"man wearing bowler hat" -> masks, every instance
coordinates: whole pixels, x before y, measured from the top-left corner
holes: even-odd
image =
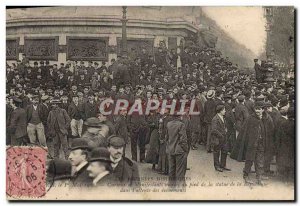
[[[58,106],[61,103],[59,99],[55,99],[51,100],[52,109],[49,113],[49,115],[47,121],[49,135],[53,140],[54,153],[54,157],[57,158],[59,157],[59,151],[61,147],[63,151],[66,159],[68,156],[68,143],[67,141],[68,129],[70,125],[71,120],[69,116],[66,111]]]
[[[87,140],[82,138],[77,138],[72,141],[72,144],[70,148],[70,152],[69,159],[73,167],[75,168],[74,173],[71,180],[74,186],[80,186],[78,187],[86,186],[90,185],[92,179],[89,177],[87,169],[88,165],[88,150],[89,148]]]
[[[115,176],[110,173],[112,173],[112,169],[111,164],[112,162],[110,158],[110,153],[107,149],[102,147],[97,147],[99,148],[94,148],[91,152],[90,158],[89,161],[89,165],[87,168],[89,175],[93,180],[91,185],[94,187],[105,186],[109,186],[110,184],[119,182],[119,181]]]
[[[126,143],[125,143],[124,139],[118,136],[113,135],[107,138],[109,139],[107,140],[108,144],[108,150],[110,153],[110,159],[112,162],[111,164],[113,171],[112,173],[119,179],[121,183],[125,183],[127,186],[138,187],[140,186],[139,173],[137,164],[124,156],[124,147]]]

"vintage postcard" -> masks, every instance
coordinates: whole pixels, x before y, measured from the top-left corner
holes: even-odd
[[[148,6],[46,6],[40,7],[6,7],[6,196],[9,201],[28,200],[222,200],[295,200],[295,66],[294,62],[295,38],[295,7],[256,6],[252,7]]]

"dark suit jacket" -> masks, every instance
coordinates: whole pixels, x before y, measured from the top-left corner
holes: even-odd
[[[47,125],[47,119],[50,111],[50,107],[43,104],[39,104],[40,108],[41,108],[40,113],[41,113],[40,117],[42,121],[44,126]]]
[[[91,184],[95,187],[100,187],[98,186],[102,187],[100,186],[105,187],[109,187],[109,184],[114,184],[119,183],[119,181],[114,175],[110,173],[110,174],[107,175],[101,178],[96,184],[97,185],[93,185],[93,183]]]
[[[11,112],[10,123],[8,127],[8,131],[12,134],[14,138],[19,138],[27,135],[27,122],[26,113],[25,109],[21,108],[17,108]]]
[[[83,114],[82,115],[83,110],[82,106],[79,102],[77,107],[74,102],[71,102],[71,103],[68,108],[68,114],[71,119],[77,119],[75,120],[84,119],[82,118]]]
[[[55,129],[55,124],[57,121],[60,132],[66,135],[68,134],[68,129],[70,125],[71,120],[69,116],[65,110],[58,107],[55,109],[50,111],[49,114],[47,121],[49,135],[52,136],[57,132]]]
[[[128,125],[127,121],[128,122],[125,116],[122,116],[120,115],[116,117],[115,123],[114,127],[115,126],[116,135],[118,135],[123,138],[124,138],[125,142],[127,142],[129,137],[128,136]]]
[[[209,99],[205,102],[203,114],[204,122],[208,124],[210,124],[212,120],[216,113],[216,105],[215,100],[211,99]]]
[[[169,155],[173,155],[182,154],[188,152],[188,143],[186,130],[185,126],[186,127],[184,123],[178,119],[175,119],[167,123],[166,140],[167,138],[167,153],[171,154]]]
[[[89,176],[87,169],[87,168],[89,165],[88,163],[83,167],[77,172],[76,171],[74,175],[71,179],[71,180],[75,187],[76,186],[82,187],[86,186],[90,186],[88,185],[92,184],[92,178],[90,177]]]
[[[92,104],[89,102],[88,102],[84,104],[84,120],[85,120],[91,117],[96,117],[98,110],[98,106],[95,102]]]
[[[140,179],[138,167],[136,163],[132,161],[125,157],[123,157],[113,171],[113,175],[114,175],[119,179],[121,183],[125,183],[128,186],[137,187],[141,186],[140,185],[139,177]]]
[[[37,108],[39,117],[43,124],[47,122],[48,113],[50,113],[46,111],[48,110],[45,105],[43,105],[39,104],[38,106],[37,104]],[[28,105],[26,109],[27,119],[27,123],[31,120],[32,116],[33,109],[33,105],[29,105],[29,107]]]
[[[212,120],[211,127],[211,139],[213,144],[216,145],[224,144],[226,140],[226,136],[227,130],[226,132],[225,116],[224,118],[224,122],[223,122],[218,114],[216,114]]]

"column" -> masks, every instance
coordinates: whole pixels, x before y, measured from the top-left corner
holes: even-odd
[[[66,64],[67,58],[67,57],[66,53],[60,53],[59,51],[58,56],[58,64],[62,63]],[[62,34],[60,35],[59,36],[59,40],[58,45],[67,45],[66,38],[66,34]]]
[[[177,68],[183,66],[181,64],[180,55],[179,55],[181,51],[180,45],[181,47],[181,41],[184,39],[181,37],[177,37],[177,53],[179,56],[179,58],[177,60]]]
[[[111,63],[111,61],[114,57],[114,59],[117,59],[117,36],[113,34],[110,34],[109,36],[109,40],[108,44],[110,48],[111,47],[115,49],[114,51],[109,50],[108,53],[109,51],[108,56],[108,65],[112,64]]]
[[[21,34],[20,36],[19,43],[20,47],[22,44],[24,46],[24,34]],[[19,53],[18,59],[22,61],[22,57],[23,53]],[[26,48],[24,48],[24,49],[25,49]]]

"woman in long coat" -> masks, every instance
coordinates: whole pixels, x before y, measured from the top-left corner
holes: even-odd
[[[149,132],[150,137],[149,140],[149,148],[147,152],[145,162],[153,164],[152,169],[155,169],[155,165],[158,163],[159,147],[159,136],[158,129],[159,115],[154,112],[152,114],[151,112],[147,118],[147,120],[149,127],[150,131]]]
[[[168,156],[166,152],[166,143],[167,145],[166,138],[166,126],[168,122],[172,120],[171,116],[167,115],[169,114],[165,114],[160,118],[159,123],[159,144],[160,142],[159,148],[159,152],[158,167],[157,169],[159,173],[163,174],[168,175],[169,166],[168,163]]]

